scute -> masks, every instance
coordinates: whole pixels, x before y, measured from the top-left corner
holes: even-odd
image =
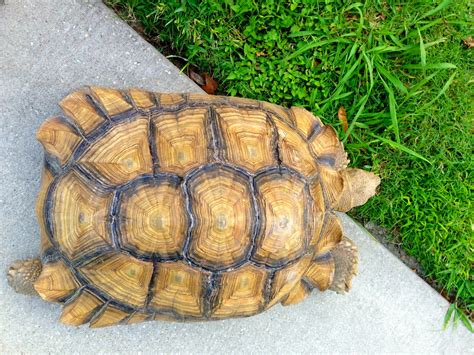
[[[220,165],[216,165],[201,171],[189,180],[189,192],[191,200],[192,212],[195,217],[195,224],[192,230],[189,251],[189,257],[200,265],[216,270],[224,269],[236,264],[244,259],[250,247],[255,219],[255,213],[253,209],[252,194],[248,178],[234,170]]]
[[[164,178],[153,178],[143,182],[132,188],[123,192],[119,209],[120,234],[123,248],[130,250],[139,255],[150,255],[154,253],[162,258],[175,257],[182,254],[182,249],[186,235],[188,220],[182,189],[175,181]]]
[[[207,108],[197,108],[195,109],[185,109],[179,112],[167,113],[163,113],[154,117],[152,122],[158,162],[160,171],[174,173],[182,177],[192,169],[208,163],[211,157],[209,152],[210,140],[209,134],[207,130],[208,112]]]
[[[78,173],[73,169],[60,179],[51,197],[52,203],[52,223],[54,238],[57,242],[60,248],[69,258],[74,259],[82,256],[88,253],[99,250],[105,250],[111,247],[112,242],[108,226],[108,211],[112,202],[112,194],[101,190],[95,186],[89,183]]]
[[[307,206],[308,202],[305,190],[305,183],[295,175],[288,172],[281,172],[278,170],[264,174],[256,178],[257,200],[261,206],[262,214],[262,226],[259,234],[257,238],[257,247],[252,257],[253,260],[271,266],[279,266],[287,263],[297,258],[305,251],[307,230],[306,220]]]
[[[157,312],[167,312],[177,314],[183,317],[204,317],[203,293],[204,285],[211,273],[196,269],[182,262],[173,262],[171,263],[158,263],[157,274],[150,304]]]
[[[116,252],[103,255],[78,268],[79,272],[88,279],[90,283],[112,298],[131,306],[140,307],[144,307],[149,286],[153,271],[153,263],[142,261],[130,256]]]
[[[239,317],[252,315],[257,313],[263,309],[265,301],[264,294],[266,281],[268,276],[265,270],[252,265],[246,265],[236,270],[222,273],[219,284],[219,292],[212,309],[211,318],[222,318]]]
[[[99,139],[89,146],[82,156],[79,158],[78,163],[83,168],[88,171],[91,176],[99,181],[106,186],[112,186],[125,183],[140,175],[153,172],[153,165],[148,140],[148,120],[142,119],[134,119],[136,120],[117,124],[113,127]]]
[[[273,129],[268,120],[266,113],[261,110],[248,110],[225,106],[216,108],[217,120],[223,144],[222,151],[225,161],[245,169],[252,173],[254,173],[261,169],[275,166],[277,162],[273,145]]]

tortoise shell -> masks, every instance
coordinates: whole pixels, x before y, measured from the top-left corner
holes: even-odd
[[[64,303],[61,322],[77,325],[89,322],[94,327],[154,319],[171,320],[205,320],[254,315],[278,303],[289,304],[301,300],[315,287],[326,290],[334,279],[335,265],[331,251],[342,239],[341,225],[333,210],[343,211],[364,202],[350,193],[346,154],[334,131],[306,110],[294,107],[287,109],[273,104],[246,99],[194,94],[162,94],[133,89],[122,91],[92,86],[70,94],[60,104],[65,116],[49,118],[43,124],[36,135],[46,151],[41,190],[37,202],[37,214],[41,230],[41,258],[44,268],[34,287],[45,300]]]

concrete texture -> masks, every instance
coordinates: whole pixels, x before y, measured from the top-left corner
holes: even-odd
[[[39,299],[15,294],[8,288],[5,276],[0,276],[0,353],[71,353],[150,352],[237,353],[309,353],[346,352],[369,353],[400,352],[423,353],[473,353],[474,339],[463,326],[442,332],[442,322],[448,303],[422,280],[379,244],[372,237],[345,215],[341,215],[346,233],[360,247],[360,271],[349,294],[342,296],[331,292],[321,293],[315,292],[301,304],[285,308],[278,306],[261,315],[249,318],[206,323],[185,324],[152,322],[124,327],[96,329],[66,327],[57,322],[60,310],[58,305],[47,303]],[[12,260],[36,255],[38,251],[38,229],[34,215],[34,201],[39,185],[42,150],[35,139],[35,131],[45,118],[59,112],[56,104],[66,93],[86,83],[122,87],[135,86],[158,91],[199,91],[192,83],[132,30],[99,2],[67,1],[7,0],[0,8],[0,163],[2,167],[0,186],[0,268],[2,275]]]

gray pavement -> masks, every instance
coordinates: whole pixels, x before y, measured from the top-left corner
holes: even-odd
[[[0,353],[51,353],[169,352],[218,353],[317,353],[340,352],[375,353],[399,352],[420,353],[474,353],[473,336],[461,326],[456,329],[441,330],[443,318],[448,304],[441,296],[377,242],[362,228],[343,214],[345,233],[354,240],[360,249],[360,271],[349,294],[342,296],[329,292],[323,293],[315,292],[301,304],[289,307],[276,306],[264,314],[250,318],[191,324],[155,322],[94,330],[85,327],[73,328],[58,324],[59,306],[35,298],[18,295],[8,288],[5,276],[0,277]],[[49,0],[6,0],[6,5],[0,5],[0,157],[1,174],[0,187],[0,270],[2,276],[12,260],[37,255],[39,241],[37,225],[34,214],[34,203],[39,184],[42,150],[35,138],[35,132],[44,118],[60,112],[56,104],[67,92],[86,84],[122,87],[134,86],[157,91],[200,91],[197,87],[101,3],[96,1]]]

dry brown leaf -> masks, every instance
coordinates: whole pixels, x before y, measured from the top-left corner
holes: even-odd
[[[199,85],[201,86],[205,85],[205,79],[202,75],[195,71],[190,67],[188,67],[188,69],[187,73],[190,78]]]
[[[214,95],[217,89],[218,85],[217,81],[210,76],[210,75],[206,73],[204,74],[205,84],[202,88],[205,92],[211,95]]]
[[[341,106],[338,111],[338,117],[341,122],[344,132],[347,132],[348,128],[347,114],[345,109],[344,106]]]
[[[467,38],[463,40],[464,44],[469,48],[470,48],[474,47],[474,38],[471,36],[467,37]]]
[[[259,57],[266,57],[269,55],[263,52],[256,52],[256,56]]]

